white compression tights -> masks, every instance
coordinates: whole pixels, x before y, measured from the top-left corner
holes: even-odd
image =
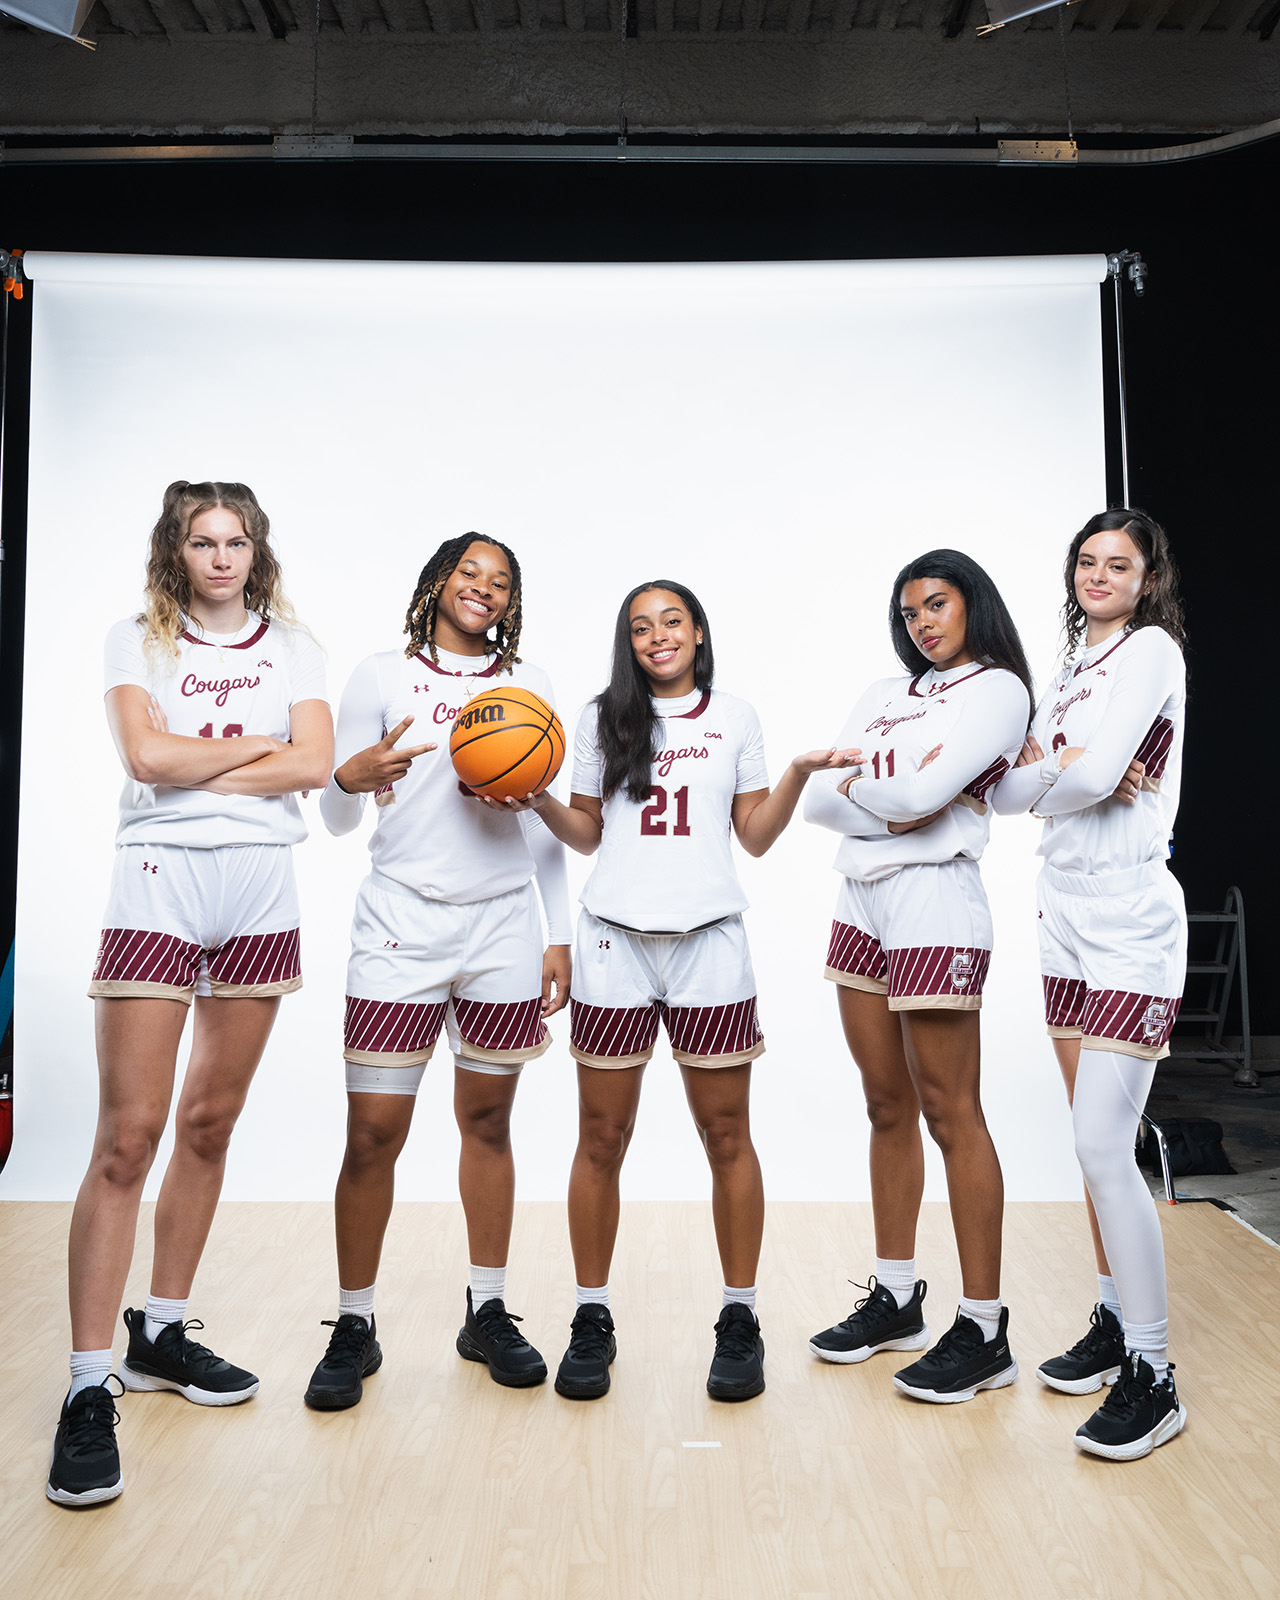
[[[1114,1052],[1081,1048],[1073,1098],[1075,1148],[1098,1220],[1106,1253],[1121,1302],[1126,1333],[1130,1348],[1158,1350],[1167,1343],[1167,1293],[1162,1235],[1153,1199],[1137,1168],[1133,1153],[1138,1125],[1154,1075],[1155,1062]]]

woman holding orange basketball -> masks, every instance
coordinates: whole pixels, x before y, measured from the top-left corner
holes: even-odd
[[[373,1311],[375,1281],[393,1196],[395,1163],[409,1131],[417,1089],[442,1027],[446,1027],[455,1067],[455,1110],[462,1139],[459,1176],[471,1261],[465,1322],[456,1345],[463,1357],[486,1363],[495,1381],[514,1388],[543,1382],[547,1368],[505,1309],[505,1273],[515,1197],[509,1119],[520,1070],[550,1044],[544,1020],[566,1004],[569,977],[568,908],[562,848],[537,819],[487,808],[461,783],[437,742],[470,700],[501,681],[551,699],[548,677],[518,659],[522,609],[519,565],[507,546],[469,533],[441,545],[423,569],[406,618],[407,648],[371,656],[356,668],[341,701],[336,738],[336,771],[321,803],[322,817],[334,835],[353,830],[371,793],[377,808],[370,873],[357,894],[348,974],[344,1048],[349,1111],[346,1149],[335,1198],[340,1305],[327,1351],[314,1372],[304,1400],[315,1409],[343,1409],[360,1400],[363,1380],[382,1364]],[[545,954],[533,879],[536,875],[550,934]],[[415,721],[436,737],[402,744]]]
[[[578,1285],[571,1340],[555,1381],[560,1394],[586,1400],[606,1393],[616,1346],[607,1279],[619,1220],[619,1175],[634,1126],[644,1071],[663,1021],[712,1170],[713,1214],[725,1284],[707,1390],[721,1400],[750,1399],[765,1387],[755,1285],[764,1214],[763,1185],[749,1126],[750,1063],[765,1050],[756,1014],[755,983],[741,914],[747,904],[733,866],[729,828],[753,857],[764,854],[787,825],[810,772],[847,765],[851,752],[817,750],[792,760],[776,790],[769,792],[759,720],[749,704],[711,688],[714,668],[709,628],[700,603],[684,585],[663,580],[642,585],[627,595],[617,618],[611,681],[579,721],[570,806],[544,793],[531,801],[552,832],[585,855],[599,850],[599,861],[583,893],[577,935],[570,1048],[579,1065],[580,1131],[569,1187],[569,1224]]]

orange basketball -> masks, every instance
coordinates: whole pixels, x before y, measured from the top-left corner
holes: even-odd
[[[453,765],[461,781],[476,792],[499,799],[541,792],[555,778],[565,755],[564,729],[552,706],[535,693],[516,686],[494,688],[471,699],[459,713],[452,727],[449,747]]]

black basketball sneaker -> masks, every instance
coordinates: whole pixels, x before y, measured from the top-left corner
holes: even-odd
[[[554,1385],[556,1392],[568,1398],[593,1399],[608,1393],[611,1381],[609,1369],[617,1354],[615,1327],[609,1308],[599,1304],[586,1304],[578,1307],[572,1322],[570,1343],[559,1366]]]
[[[1106,1384],[1114,1383],[1119,1376],[1126,1352],[1121,1324],[1108,1307],[1098,1304],[1091,1315],[1091,1326],[1082,1339],[1062,1355],[1045,1361],[1036,1371],[1046,1385],[1063,1393],[1082,1394],[1095,1392]]]
[[[376,1319],[345,1312],[335,1321],[324,1320],[321,1325],[334,1328],[325,1355],[315,1368],[303,1402],[312,1409],[344,1409],[355,1406],[362,1399],[363,1379],[375,1373],[382,1364],[383,1354],[376,1336]]]
[[[759,1323],[754,1313],[742,1303],[731,1303],[724,1307],[714,1327],[716,1338],[715,1350],[706,1386],[709,1396],[724,1401],[738,1401],[755,1397],[765,1389],[763,1362],[765,1349]]]
[[[260,1386],[256,1376],[231,1364],[187,1336],[188,1329],[203,1329],[201,1321],[173,1322],[162,1328],[154,1343],[146,1337],[144,1311],[128,1308],[123,1315],[130,1336],[127,1353],[120,1366],[119,1379],[127,1390],[135,1392],[171,1390],[200,1405],[217,1406],[237,1404],[253,1396]]]
[[[468,1286],[466,1293],[466,1318],[456,1340],[456,1350],[465,1359],[486,1364],[494,1381],[505,1386],[518,1387],[534,1386],[545,1381],[548,1367],[541,1355],[524,1337],[515,1325],[522,1319],[508,1312],[501,1297],[487,1300],[477,1310],[473,1307],[471,1290]]]
[[[1018,1367],[1010,1349],[1007,1336],[1008,1308],[1002,1306],[996,1339],[986,1342],[981,1328],[975,1321],[961,1314],[933,1348],[917,1362],[895,1374],[894,1387],[916,1399],[946,1404],[971,1400],[980,1390],[1001,1388],[1013,1383],[1018,1375]]]
[[[809,1343],[810,1351],[825,1361],[842,1364],[860,1363],[879,1351],[911,1351],[926,1348],[930,1333],[923,1319],[922,1305],[927,1288],[925,1280],[915,1282],[913,1296],[899,1309],[895,1294],[872,1277],[867,1287],[869,1295],[858,1301],[849,1317],[813,1337]]]
[[[1082,1450],[1112,1460],[1127,1461],[1140,1459],[1177,1435],[1186,1423],[1186,1408],[1179,1402],[1172,1376],[1174,1368],[1170,1363],[1168,1376],[1157,1383],[1152,1367],[1138,1353],[1126,1353],[1119,1377],[1101,1407],[1076,1430],[1075,1442]]]
[[[56,1433],[46,1492],[48,1499],[63,1506],[89,1506],[114,1499],[122,1493],[123,1483],[114,1426],[120,1421],[112,1390],[105,1384],[86,1387],[64,1400]]]

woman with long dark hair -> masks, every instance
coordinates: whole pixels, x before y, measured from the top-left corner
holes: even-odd
[[[954,1324],[922,1358],[895,1375],[895,1386],[917,1399],[950,1404],[1014,1382],[1017,1373],[999,1290],[1003,1191],[1001,1171],[981,1107],[979,1012],[992,943],[991,922],[978,865],[989,832],[988,794],[1021,750],[1031,707],[1031,680],[1018,634],[989,574],[961,551],[931,550],[903,568],[894,581],[888,616],[893,644],[906,675],[879,680],[864,693],[841,733],[840,744],[858,746],[861,766],[851,779],[813,785],[806,802],[805,817],[843,835],[835,867],[843,876],[828,955],[827,976],[836,983],[844,1034],[860,1071],[870,1124],[870,1168],[876,1259],[867,1294],[847,1319],[813,1337],[809,1348],[824,1360],[853,1365],[880,1351],[919,1350],[930,1341],[922,1309],[927,1284],[916,1277],[915,1236],[924,1178],[920,1115],[943,1154],[963,1292]]]
[[[749,1126],[750,1063],[764,1051],[742,913],[747,904],[733,864],[730,831],[753,857],[763,855],[784,829],[811,772],[847,765],[846,754],[831,748],[796,757],[771,793],[758,718],[748,703],[713,688],[714,664],[709,624],[701,604],[686,586],[663,578],[640,585],[627,595],[617,617],[610,684],[585,710],[577,730],[571,802],[567,807],[545,794],[532,801],[551,831],[582,854],[600,853],[584,892],[576,933],[570,1048],[578,1064],[581,1127],[569,1187],[569,1223],[577,1280],[577,1309],[555,1387],[564,1396],[595,1399],[607,1392],[616,1347],[608,1281],[619,1216],[619,1177],[638,1109],[643,1073],[663,1022],[712,1172],[712,1209],[725,1283],[707,1392],[723,1401],[751,1398],[765,1387],[755,1285],[764,1214],[763,1184]]]
[[[194,1012],[192,1048],[174,1121],[174,1149],[156,1203],[152,1286],[144,1308],[124,1312],[130,1340],[118,1377],[127,1390],[172,1390],[201,1405],[232,1405],[255,1394],[259,1380],[188,1337],[188,1299],[221,1189],[228,1143],[284,994],[300,988],[298,905],[289,847],[307,836],[295,794],[327,782],[333,750],[322,654],[284,599],[267,517],[245,484],[171,483],[151,539],[144,611],[113,626],[106,645],[106,713],[126,775],[110,897],[90,993],[95,998],[100,1104],[93,1154],[73,1212],[69,1245],[72,1383],[60,1420],[46,1494],[57,1503],[79,1507],[115,1498],[124,1487],[114,1433],[110,1340],[129,1271],[143,1186],[168,1119],[179,1045],[188,1014]]]
[[[354,671],[339,704],[336,771],[320,805],[327,828],[338,836],[355,829],[372,794],[378,819],[370,837],[371,871],[359,888],[352,924],[344,1031],[348,1117],[346,1147],[335,1196],[339,1302],[327,1348],[303,1397],[312,1409],[346,1409],[360,1402],[364,1382],[383,1362],[374,1311],[376,1277],[392,1208],[396,1162],[410,1130],[417,1091],[442,1029],[453,1060],[454,1107],[461,1138],[459,1185],[468,1234],[469,1278],[456,1350],[507,1388],[544,1382],[547,1366],[506,1309],[506,1278],[516,1185],[509,1119],[522,1069],[550,1046],[546,1020],[568,1000],[568,909],[563,850],[534,816],[498,814],[461,786],[440,741],[471,696],[508,681],[551,699],[548,675],[521,660],[522,584],[519,562],[506,544],[469,532],[441,544],[423,567],[405,618],[406,647],[369,656]],[[539,894],[549,926],[544,952]]]
[[[1153,1201],[1133,1161],[1135,1135],[1158,1060],[1166,1055],[1186,972],[1186,921],[1181,889],[1166,866],[1179,792],[1185,698],[1184,633],[1176,569],[1165,531],[1143,512],[1121,508],[1093,516],[1071,541],[1064,568],[1067,660],[1042,699],[1017,766],[992,793],[998,811],[1044,817],[1038,920],[1046,1019],[1070,1100],[1098,1272],[1098,1301],[1083,1339],[1037,1369],[1047,1386],[1080,1395],[1114,1383],[1106,1402],[1075,1432],[1081,1449],[1113,1459],[1137,1459],[1176,1435],[1186,1421],[1168,1360],[1168,1314],[1162,1236]]]

